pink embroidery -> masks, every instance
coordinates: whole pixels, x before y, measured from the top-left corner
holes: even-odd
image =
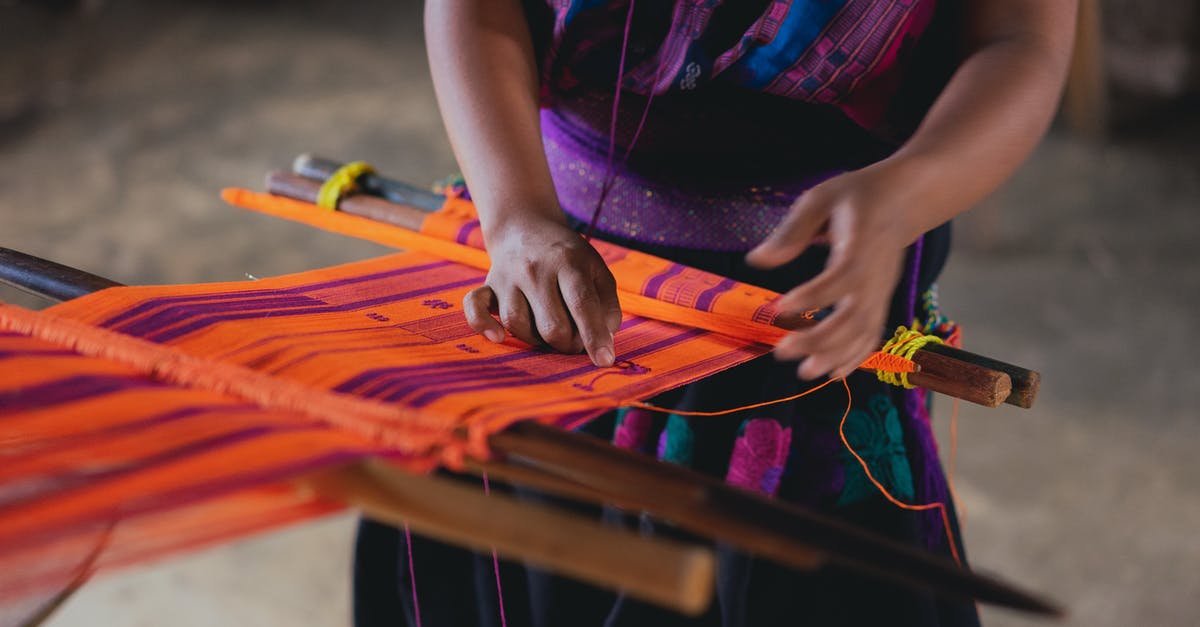
[[[743,433],[735,443],[726,480],[731,485],[773,496],[777,493],[790,446],[792,433],[791,427],[784,429],[777,421],[767,418],[758,418],[747,421]]]

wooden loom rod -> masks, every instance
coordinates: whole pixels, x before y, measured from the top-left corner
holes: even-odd
[[[718,540],[724,540],[795,567],[811,569],[827,557],[842,565],[909,585],[1045,614],[1057,613],[1052,605],[1014,588],[955,567],[950,562],[868,534],[849,525],[788,505],[737,490],[697,472],[616,448],[593,438],[532,423],[519,423],[506,433],[494,434],[488,440],[493,449],[533,464],[533,468],[500,461],[467,461],[476,472],[487,472],[500,479],[599,504],[611,503],[658,513],[686,528]],[[693,589],[680,577],[669,589],[684,590]],[[394,523],[399,510],[392,508],[384,519]],[[359,487],[376,495],[380,485]],[[394,481],[405,481],[408,475],[392,469],[398,476]],[[798,530],[807,536],[804,542],[793,539]],[[683,599],[677,607],[685,607],[689,599]]]
[[[920,367],[920,371],[909,374],[908,379],[913,385],[989,407],[995,407],[1007,401],[1014,385],[1008,374],[999,370],[949,355],[920,350],[913,355],[913,361]],[[389,224],[418,232],[428,213],[420,208],[395,203],[376,196],[358,194],[345,197],[339,202],[339,210],[345,213]],[[314,203],[321,185],[316,181],[285,172],[273,172],[265,179],[269,193]],[[812,322],[796,317],[781,317],[775,325],[791,330]],[[963,350],[960,354],[971,355]]]
[[[360,176],[357,182],[367,194],[384,198],[394,203],[413,207],[425,213],[436,211],[442,207],[445,199],[444,195],[417,188],[408,184],[390,179],[372,172]],[[345,164],[308,154],[301,154],[293,162],[293,172],[303,177],[318,180],[325,180]]]
[[[479,550],[495,548],[500,555],[534,563],[604,588],[623,590],[630,595],[692,616],[702,611],[710,604],[716,560],[710,550],[661,538],[649,538],[540,505],[521,502],[505,494],[486,495],[452,480],[408,473],[374,460],[364,460],[295,479],[294,483],[325,498],[358,507],[368,515],[397,526],[408,524],[433,538]],[[89,293],[88,285],[122,286],[82,271],[18,252],[24,273],[11,279],[24,290],[56,301],[64,291],[81,295]],[[40,277],[42,269],[53,273],[56,283],[49,283]],[[58,283],[74,288],[63,291]],[[49,284],[54,290],[41,289]]]
[[[371,517],[398,527],[406,526],[432,537],[481,552],[493,549],[502,556],[523,560],[610,589],[626,590],[630,595],[694,616],[709,607],[715,574],[715,559],[710,550],[660,538],[648,538],[540,504],[524,502],[496,492],[486,496],[479,488],[448,479],[405,473],[374,459],[306,478],[303,483],[314,488],[316,492],[354,504]]]
[[[0,282],[32,294],[59,301],[68,300],[120,284],[105,278],[94,275],[81,270],[46,260],[14,250],[0,247]]]
[[[561,431],[535,422],[522,422],[492,436],[489,443],[497,451],[528,460],[596,490],[620,492],[637,506],[694,532],[714,537],[737,537],[736,545],[767,558],[803,568],[814,566],[817,558],[905,585],[1047,615],[1060,615],[1060,610],[1047,601],[998,580],[961,569],[952,561],[875,536],[855,527],[787,503],[733,487],[692,470],[614,447],[593,437]],[[799,534],[807,545],[797,552],[793,538]],[[704,510],[709,516],[695,515]]]

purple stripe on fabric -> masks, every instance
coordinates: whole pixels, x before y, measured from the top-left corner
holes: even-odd
[[[462,367],[462,360],[439,362],[417,366],[407,366],[394,368],[370,370],[357,374],[333,388],[335,392],[358,395],[363,395],[363,387],[373,387],[379,376],[390,375],[417,376],[424,373],[447,370]],[[526,359],[540,358],[544,354],[533,351],[520,351],[505,355],[476,359],[471,362],[475,367],[500,365]],[[622,322],[621,331],[631,329],[646,322],[643,318],[631,317]]]
[[[111,328],[131,318],[147,312],[157,307],[185,303],[201,303],[233,298],[242,298],[283,294],[301,295],[309,292],[328,289],[389,278],[449,266],[453,262],[445,261],[436,261],[431,263],[379,272],[360,276],[346,277],[339,279],[288,288],[239,291],[200,295],[186,295],[149,299],[132,308],[102,322],[98,326]]]
[[[529,370],[507,364],[523,360],[550,356],[545,353],[530,351],[494,357],[485,360],[459,361],[439,364],[435,366],[410,366],[369,371],[338,387],[335,391],[394,402],[400,401],[415,393],[436,389],[438,398],[461,391],[481,388],[478,381],[485,381],[484,387],[514,387],[519,384],[536,384],[540,382],[551,382],[596,371],[596,367],[589,363],[548,377],[534,377]],[[647,349],[655,350],[653,344],[622,354],[623,359],[631,359],[645,353]]]
[[[79,354],[69,350],[63,349],[34,349],[32,350],[14,350],[12,351],[0,350],[0,359],[20,358],[31,357],[79,357]]]
[[[416,290],[337,305],[304,308],[281,312],[269,311],[257,313],[230,314],[207,316],[177,327],[158,331],[164,325],[134,324],[122,332],[160,343],[165,343],[221,322],[250,319],[274,319],[293,316],[345,312],[397,302],[438,292],[477,284],[482,281],[482,277],[472,277],[468,279],[426,287]]]
[[[456,243],[467,245],[471,234],[478,228],[480,228],[481,224],[479,220],[470,220],[461,227],[456,236]]]
[[[81,375],[56,380],[36,385],[15,389],[0,391],[0,410],[7,412],[31,411],[74,402],[126,390],[167,387],[151,380],[138,377],[130,377]]]
[[[673,263],[664,271],[649,278],[645,283],[641,291],[643,295],[653,298],[657,298],[663,286],[667,280],[682,273],[686,268],[682,265]]]
[[[69,489],[86,487],[86,484],[115,479],[139,472],[148,471],[160,466],[201,456],[231,446],[262,437],[276,434],[328,430],[325,426],[309,423],[303,423],[282,425],[257,425],[190,442],[171,448],[158,450],[153,454],[102,470],[92,472],[80,471],[62,477],[63,481],[71,485]],[[15,507],[34,499],[45,498],[43,492],[33,494],[23,494],[11,500],[0,502],[0,507]]]
[[[300,363],[326,355],[385,350],[410,348],[417,346],[427,346],[431,343],[423,338],[421,341],[384,344],[364,347],[329,349],[320,349],[307,352],[283,363],[275,365],[268,370],[272,374],[277,374],[294,367]],[[265,360],[258,360],[251,365],[257,369],[264,369],[259,367]]]
[[[410,405],[417,408],[423,407],[452,393],[458,394],[486,389],[504,389],[516,387],[523,385],[532,385],[557,382],[590,372],[599,370],[595,365],[587,364],[586,366],[569,370],[553,375],[531,379],[525,379],[514,382],[507,382],[497,385],[490,382],[449,390],[441,389],[429,391],[411,400]],[[708,332],[697,329],[690,329],[669,338],[664,339],[641,348],[618,356],[622,360],[634,360],[644,355],[658,351]]]
[[[621,387],[622,396],[637,396],[654,391],[662,391],[662,380],[668,373],[671,378],[671,385],[668,389],[674,389],[694,382],[719,370],[768,353],[770,348],[741,347],[685,367],[657,374]],[[504,407],[505,413],[518,413],[526,417],[541,417],[563,402],[561,398],[556,400],[515,407]],[[589,415],[593,417],[603,414],[607,409],[587,410],[565,415],[555,423],[560,425],[567,415],[574,419],[583,420]],[[484,420],[498,417],[489,412],[482,412],[479,417]]]
[[[143,497],[137,500],[119,503],[120,520],[133,518],[196,503],[219,496],[274,483],[321,469],[350,462],[382,452],[371,449],[344,449],[326,453],[304,460],[264,469],[220,480],[204,479],[201,483],[164,494]],[[32,533],[25,533],[18,537],[0,540],[0,551],[35,543],[48,543],[106,522],[85,515],[81,515],[64,521],[53,527],[41,527]],[[65,491],[79,489],[102,489],[90,482]]]
[[[163,307],[152,313],[128,324],[108,327],[112,330],[123,333],[136,335],[141,329],[160,327],[173,323],[199,312],[281,311],[291,308],[322,306],[324,302],[314,298],[287,296],[278,298],[262,298],[235,300],[209,304],[187,303]]]
[[[711,311],[712,306],[717,297],[729,291],[736,285],[736,281],[728,278],[725,278],[716,285],[702,292],[698,297],[694,307],[702,311]]]
[[[219,404],[215,403],[209,406],[191,406],[151,415],[137,421],[125,422],[85,432],[70,433],[60,436],[38,439],[38,446],[61,446],[75,444],[79,441],[100,440],[104,438],[127,435],[150,429],[167,423],[200,417],[207,419],[210,414],[215,419],[220,419],[220,414],[231,411],[248,411],[261,410],[259,406],[252,404]]]

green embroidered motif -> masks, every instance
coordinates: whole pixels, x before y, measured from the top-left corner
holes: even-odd
[[[869,399],[868,409],[853,409],[847,417],[844,431],[848,442],[870,467],[872,475],[894,496],[902,500],[911,500],[914,493],[913,480],[903,441],[903,434],[897,409],[887,394],[877,394]],[[871,498],[881,498],[876,487],[872,485],[858,460],[844,447],[839,456],[844,469],[845,481],[837,506],[845,506]]]
[[[665,427],[660,437],[657,453],[661,460],[687,466],[691,466],[694,449],[694,433],[687,419],[675,414],[669,414]]]

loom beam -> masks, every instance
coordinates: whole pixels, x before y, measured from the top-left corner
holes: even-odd
[[[32,294],[59,301],[68,300],[110,287],[118,287],[120,283],[70,267],[7,248],[0,248],[0,282]]]
[[[1032,407],[1041,380],[1038,373],[1004,362],[951,347],[932,348],[931,344],[913,354],[913,360],[921,369],[907,376],[913,385],[991,408],[1006,403],[1025,408]],[[366,175],[360,182],[363,193],[345,197],[339,204],[339,211],[418,232],[429,211],[429,193],[376,175]],[[329,177],[342,164],[302,154],[294,164],[295,174],[274,171],[267,176],[266,187],[270,193],[308,202],[315,202],[320,188],[319,180]],[[813,324],[811,320],[798,316],[782,315],[773,324],[789,331]],[[418,193],[422,194],[419,207],[390,199],[413,197]]]
[[[691,470],[617,448],[594,438],[524,421],[488,438],[497,460],[466,460],[470,470],[513,484],[519,484],[584,501],[647,511],[703,536],[724,541],[800,569],[812,569],[828,562],[906,585],[964,599],[972,599],[1049,616],[1062,616],[1054,604],[993,578],[959,568],[950,561],[874,536],[849,525],[791,505],[740,490]],[[413,476],[373,459],[299,479],[296,483],[323,496],[361,508],[367,514],[394,525],[409,525],[439,539],[480,549],[495,547],[503,554],[541,564],[601,586],[626,589],[630,594],[687,613],[701,612],[709,602],[713,569],[712,553],[696,547],[653,541],[543,508],[537,509],[498,493],[487,496],[448,479]],[[28,276],[12,278],[19,288],[57,300],[53,294],[39,290],[41,270],[50,271],[82,295],[90,282],[112,288],[121,284],[18,252]],[[0,276],[12,277],[0,260]]]

